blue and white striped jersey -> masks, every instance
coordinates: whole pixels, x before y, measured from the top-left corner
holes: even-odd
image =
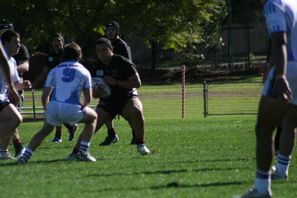
[[[267,1],[264,8],[264,15],[266,19],[266,23],[269,34],[275,33],[278,32],[285,32],[287,33],[288,43],[288,61],[297,61],[297,0],[267,0]]]
[[[44,87],[52,87],[53,89],[50,100],[64,103],[73,104],[79,104],[80,98],[81,93],[82,89],[86,89],[91,88],[91,76],[89,71],[82,65],[78,62],[70,61],[66,61],[68,62],[63,62],[51,70],[48,76]]]

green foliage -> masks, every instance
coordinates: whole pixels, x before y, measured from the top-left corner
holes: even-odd
[[[24,41],[32,51],[39,50],[45,50],[48,46],[50,35],[55,32],[62,32],[68,40],[78,41],[88,54],[93,51],[93,41],[104,34],[104,24],[111,20],[117,20],[121,25],[121,33],[125,35],[130,35],[140,37],[145,43],[149,44],[151,40],[159,42],[166,48],[172,48],[176,50],[182,49],[192,43],[200,43],[205,37],[206,33],[205,28],[210,26],[214,27],[221,22],[226,14],[225,8],[225,1],[221,0],[212,1],[198,0],[186,1],[188,0],[160,1],[154,0],[150,1],[130,0],[122,1],[112,0],[108,1],[102,0],[86,0],[82,1],[76,0],[46,0],[40,1],[36,0],[26,1],[11,0],[11,1],[2,1],[0,17],[8,19],[14,23],[17,31],[21,32]],[[217,29],[208,29],[207,35],[210,37],[217,35]]]

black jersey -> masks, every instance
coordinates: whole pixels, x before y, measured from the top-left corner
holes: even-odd
[[[19,65],[21,61],[29,60],[30,56],[29,52],[25,45],[21,44],[20,48],[17,54],[12,57],[16,60],[17,65]]]
[[[131,53],[131,49],[130,48],[126,42],[119,38],[115,39],[117,40],[112,41],[113,49],[113,53],[116,54],[121,55],[125,57],[131,61],[132,61]]]
[[[126,58],[120,55],[114,54],[109,64],[110,65],[104,65],[100,60],[97,65],[97,66],[90,69],[90,72],[93,78],[98,77],[110,76],[117,80],[126,80],[130,77],[136,74],[137,72],[133,63]],[[136,88],[127,89],[117,86],[111,86],[111,96],[107,99],[102,99],[105,100],[117,100],[126,99],[126,98],[131,96],[132,95],[137,96],[137,92]]]
[[[47,66],[51,69],[55,67],[59,64],[61,63],[62,59],[62,51],[58,53],[51,53],[48,55]]]

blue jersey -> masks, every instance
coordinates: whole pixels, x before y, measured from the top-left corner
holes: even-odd
[[[51,96],[51,101],[53,101],[71,104],[79,104],[80,98],[81,93],[82,89],[87,89],[91,88],[91,77],[90,73],[83,65],[78,62],[68,61],[69,62],[64,62],[60,64],[53,69],[49,73],[44,87],[52,87],[53,89]]]
[[[269,34],[275,33],[278,32],[286,32],[288,40],[287,50],[288,52],[288,61],[297,61],[297,1],[295,0],[268,0],[265,5],[264,10],[264,15],[266,19],[266,23]]]

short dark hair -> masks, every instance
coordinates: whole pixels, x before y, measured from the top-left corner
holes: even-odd
[[[104,44],[106,47],[113,48],[111,41],[109,39],[102,37],[103,38],[99,38],[96,42],[96,45]]]
[[[15,37],[19,38],[20,36],[18,33],[13,30],[9,30],[11,29],[7,30],[1,35],[1,39],[2,43],[6,42],[10,42],[13,37]]]
[[[79,45],[73,42],[72,42],[68,44],[64,48],[62,57],[64,61],[73,60],[79,61],[81,59],[82,55],[82,51]]]
[[[64,38],[62,34],[63,33],[55,33],[52,35],[52,39],[56,38],[56,37],[62,40],[63,44],[64,42]]]
[[[105,25],[106,29],[109,27],[112,27],[116,29],[119,34],[120,28],[120,26],[118,22],[116,21],[112,21],[110,22]]]
[[[8,30],[11,29],[9,30],[14,30],[14,28],[13,24],[8,21],[9,20],[3,19],[0,21],[0,30],[6,30],[4,29]]]

